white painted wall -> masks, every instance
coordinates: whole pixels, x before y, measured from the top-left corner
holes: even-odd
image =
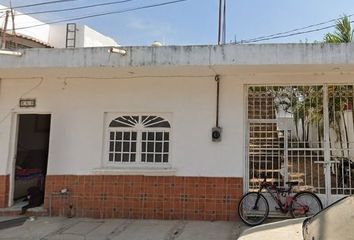
[[[11,111],[13,116],[17,113],[52,113],[51,131],[49,151],[48,174],[92,174],[94,169],[102,167],[102,156],[105,112],[158,113],[172,113],[172,154],[170,159],[173,168],[177,170],[176,174],[182,176],[233,176],[242,177],[244,173],[244,155],[246,126],[244,120],[244,84],[295,84],[339,82],[354,83],[354,78],[350,75],[302,74],[241,74],[225,75],[223,71],[217,72],[222,76],[220,100],[220,124],[223,129],[222,142],[218,143],[212,142],[210,132],[215,123],[215,111],[216,85],[213,76],[206,77],[201,71],[193,74],[205,77],[188,77],[188,73],[183,77],[163,77],[110,78],[106,76],[100,79],[108,69],[96,69],[94,78],[88,78],[87,70],[77,71],[76,78],[62,77],[67,74],[67,69],[48,69],[44,75],[40,71],[29,74],[27,77],[43,75],[43,82],[39,85],[41,79],[11,79],[3,77],[1,81],[0,94],[0,175],[10,173],[12,168],[10,155],[15,151],[12,147],[11,131],[15,126],[15,117],[5,117]],[[16,106],[18,102],[18,98],[27,92],[23,97],[36,97],[38,106],[34,109],[20,109]],[[115,70],[111,76],[120,76],[120,70]],[[230,66],[225,71],[229,71],[234,68]],[[155,77],[161,71],[156,69]],[[28,93],[35,85],[37,87]]]
[[[83,41],[84,39],[82,47],[94,47],[103,46],[118,46],[117,42],[116,42],[111,38],[104,35],[85,25],[84,26],[80,26],[79,30],[83,31],[83,37],[84,35]]]
[[[49,35],[48,40],[49,43],[56,48],[65,48],[66,46],[66,24],[52,24],[50,27]]]
[[[176,174],[186,176],[236,176],[240,177],[244,175],[244,155],[246,126],[244,120],[244,85],[249,84],[300,84],[343,83],[354,84],[354,75],[347,75],[331,73],[316,74],[308,73],[301,73],[301,66],[298,73],[281,74],[268,72],[253,74],[251,69],[248,73],[240,73],[231,65],[217,72],[222,76],[220,100],[220,124],[223,129],[222,142],[216,143],[211,141],[210,132],[215,123],[215,110],[216,86],[213,75],[207,74],[208,68],[203,70],[196,68],[193,74],[186,69],[176,68],[175,72],[162,73],[163,69],[151,67],[150,77],[130,77],[125,74],[123,69],[109,69],[105,68],[91,69],[77,69],[76,73],[70,72],[75,78],[70,77],[69,69],[48,69],[44,72],[27,70],[27,77],[38,76],[43,76],[44,80],[40,85],[40,78],[28,79],[13,79],[2,77],[0,91],[0,174],[10,173],[11,169],[11,148],[10,129],[14,128],[13,122],[9,116],[2,121],[9,112],[18,113],[34,112],[41,113],[52,113],[52,126],[50,140],[48,174],[91,174],[93,169],[102,167],[102,156],[104,128],[104,112],[125,112],[138,113],[147,112],[156,113],[161,112],[172,113],[173,138],[172,143],[172,167],[177,170]],[[25,110],[16,108],[19,96],[36,86],[38,86],[24,97],[35,97],[37,101],[37,108]],[[140,68],[130,68],[131,73],[138,72]],[[170,75],[181,75],[181,77],[168,77]],[[14,70],[13,76],[20,72]]]
[[[225,79],[222,86],[221,111],[223,112],[220,122],[224,130],[222,143],[215,143],[211,141],[211,129],[215,123],[215,80],[211,78],[183,78],[114,80],[86,79],[67,79],[65,85],[61,79],[45,79],[43,83],[25,97],[36,97],[38,106],[30,111],[16,108],[15,113],[36,112],[52,112],[52,126],[50,140],[48,174],[91,174],[93,169],[101,167],[104,128],[104,112],[149,112],[156,113],[163,112],[172,113],[172,153],[170,158],[173,168],[177,169],[177,175],[208,176],[243,176],[242,162],[243,140],[242,109],[242,85],[230,80]],[[18,102],[18,97],[24,92],[37,84],[40,79],[12,80],[3,79],[0,108],[1,117]],[[0,161],[4,163],[8,162],[8,152],[11,121],[8,119],[0,125]],[[0,165],[0,174],[12,170],[4,164]]]

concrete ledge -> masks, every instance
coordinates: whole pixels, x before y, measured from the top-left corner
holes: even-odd
[[[123,55],[109,51],[110,47],[66,49],[26,49],[21,51],[22,57],[17,57],[5,55],[0,55],[0,69],[29,68],[77,68],[100,67],[140,67],[163,66],[199,66],[222,65],[275,65],[298,64],[354,64],[354,44],[327,44],[321,43],[319,44],[255,44],[251,45],[237,44],[231,44],[219,46],[215,45],[193,46],[173,46],[151,47],[120,47],[118,48],[127,53]]]
[[[122,168],[118,169],[110,168],[100,168],[92,170],[92,174],[99,175],[133,175],[154,176],[175,176],[176,174],[176,169],[160,169],[156,168],[152,169],[148,169],[144,168],[145,169],[133,168]]]

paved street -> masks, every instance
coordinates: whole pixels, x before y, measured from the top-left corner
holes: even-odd
[[[23,225],[6,229],[0,230],[0,239],[14,239],[19,240],[23,239],[60,240],[125,240],[191,240],[206,240],[211,239],[224,240],[237,239],[238,235],[246,228],[241,222],[227,222],[217,221],[213,222],[201,221],[179,221],[173,220],[169,221],[153,220],[112,219],[96,219],[78,218],[41,217],[34,219],[28,219]],[[11,218],[2,217],[0,221],[4,221]]]

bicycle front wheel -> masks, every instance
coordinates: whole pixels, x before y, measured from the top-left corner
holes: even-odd
[[[290,207],[291,211],[291,215],[295,218],[302,217],[308,217],[313,215],[317,213],[323,209],[322,203],[320,199],[313,193],[309,192],[298,192],[294,197],[292,203]]]
[[[261,194],[255,192],[251,192],[244,195],[239,203],[238,208],[238,214],[242,221],[246,224],[250,226],[255,226],[260,224],[263,223],[268,216],[269,212],[269,206],[268,202],[265,197]]]

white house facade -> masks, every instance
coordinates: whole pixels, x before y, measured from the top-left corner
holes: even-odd
[[[113,51],[109,48],[51,49],[28,49],[20,56],[0,56],[0,207],[12,206],[28,186],[40,184],[45,192],[45,208],[53,215],[72,213],[76,216],[172,219],[235,220],[237,204],[244,192],[255,188],[262,172],[271,180],[282,186],[286,180],[298,180],[303,188],[316,192],[325,204],[354,191],[351,162],[353,142],[354,60],[354,44],[329,45],[325,44],[276,44],[268,45],[126,47]],[[213,140],[212,131],[221,128],[221,137]]]

